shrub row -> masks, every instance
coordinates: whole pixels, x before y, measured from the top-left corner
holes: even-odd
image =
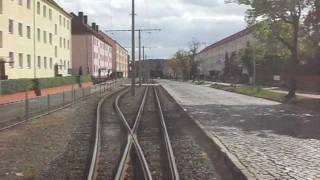
[[[64,77],[47,78],[31,79],[21,79],[9,80],[1,81],[0,91],[2,95],[7,94],[11,94],[19,92],[23,92],[28,90],[32,90],[33,88],[38,87],[41,89],[48,88],[56,87],[66,85],[72,84],[81,83],[91,82],[91,76],[87,75],[85,76],[81,76],[80,78],[76,76]]]

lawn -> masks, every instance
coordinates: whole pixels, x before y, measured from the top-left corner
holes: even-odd
[[[236,85],[229,86],[214,84],[212,84],[211,87],[217,89],[228,91],[250,96],[262,98],[279,102],[288,104],[292,104],[304,107],[304,108],[313,109],[319,110],[320,106],[320,100],[318,99],[314,99],[306,98],[299,96],[289,100],[285,98],[286,94],[274,92],[260,88],[259,87],[255,88],[250,86],[234,86]]]

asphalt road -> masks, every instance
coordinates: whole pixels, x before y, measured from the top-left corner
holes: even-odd
[[[179,82],[163,80],[158,81],[185,109],[191,116],[205,126],[206,130],[219,138],[222,142],[239,160],[253,174],[259,179],[320,179],[320,112],[304,110],[296,107],[262,99],[242,95],[191,84]]]

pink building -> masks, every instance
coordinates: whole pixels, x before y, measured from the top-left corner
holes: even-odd
[[[90,27],[87,23],[88,17],[84,16],[82,12],[79,12],[78,16],[72,13],[73,18],[72,21],[72,60],[73,74],[79,74],[82,68],[82,74],[89,74],[95,77],[105,77],[111,75],[112,71],[112,47],[99,32],[99,26],[94,23]]]

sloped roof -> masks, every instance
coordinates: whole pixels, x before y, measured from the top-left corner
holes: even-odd
[[[202,53],[209,50],[220,46],[235,40],[240,38],[251,33],[253,29],[253,27],[248,27],[250,28],[247,28],[230,36],[227,37],[209,46],[204,49],[199,53],[198,54]]]

